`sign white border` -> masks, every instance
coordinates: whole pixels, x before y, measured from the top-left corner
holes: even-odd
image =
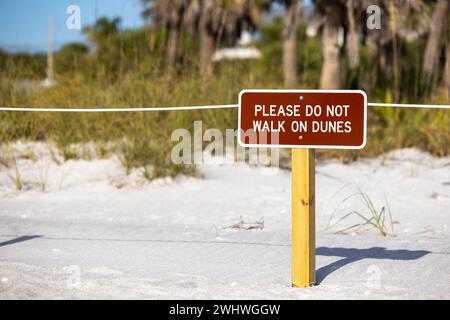
[[[312,148],[317,149],[356,149],[354,150],[362,149],[366,145],[367,133],[367,96],[365,92],[361,90],[300,90],[292,89],[288,90],[282,89],[279,90],[275,89],[245,89],[240,92],[239,96],[238,119],[238,142],[241,146],[246,147],[254,147],[277,148],[303,148],[308,149]],[[364,115],[363,138],[363,143],[359,146],[338,146],[328,145],[324,146],[318,145],[293,145],[271,144],[246,144],[241,141],[241,109],[242,105],[241,103],[242,95],[247,92],[254,93],[260,92],[261,93],[358,93],[363,95],[364,99]]]

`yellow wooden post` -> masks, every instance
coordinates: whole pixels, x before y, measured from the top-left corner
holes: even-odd
[[[292,287],[307,287],[316,283],[315,260],[315,161],[315,149],[292,149]]]

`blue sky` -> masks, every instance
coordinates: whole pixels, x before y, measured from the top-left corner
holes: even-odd
[[[12,52],[24,51],[35,52],[45,52],[47,49],[47,39],[48,17],[52,16],[54,20],[54,41],[56,49],[68,42],[81,42],[86,40],[81,30],[69,30],[66,26],[66,21],[69,15],[66,12],[68,6],[73,5],[79,6],[81,11],[81,26],[91,25],[98,18],[104,16],[111,18],[119,16],[122,20],[121,28],[125,29],[139,27],[145,24],[140,14],[142,8],[140,0],[0,0],[0,48]],[[305,4],[310,5],[310,0],[304,0]]]
[[[47,45],[47,35],[48,17],[52,16],[54,20],[54,40],[56,49],[65,43],[77,41],[84,41],[85,39],[80,30],[69,30],[66,26],[66,21],[68,17],[66,10],[69,5],[78,5],[81,10],[81,23],[82,27],[93,23],[97,17],[105,16],[112,17],[120,16],[122,20],[121,28],[131,28],[141,26],[144,24],[140,14],[142,8],[140,0],[0,0],[0,48],[9,51],[28,51],[33,52],[46,51]]]

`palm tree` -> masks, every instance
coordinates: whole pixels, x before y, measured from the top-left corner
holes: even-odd
[[[162,26],[168,31],[166,58],[166,70],[171,73],[177,61],[180,33],[185,12],[190,2],[189,0],[141,0],[145,7],[145,8],[142,14],[145,18],[152,18],[156,24]]]
[[[422,68],[425,83],[429,85],[432,81],[434,72],[438,63],[439,55],[441,46],[442,34],[446,25],[448,28],[449,8],[449,0],[438,0],[433,14],[432,21],[425,52]]]
[[[450,100],[450,44],[448,43],[447,42],[446,55],[446,59],[444,77],[444,84],[445,84],[447,89],[446,96],[447,104]]]
[[[200,71],[202,75],[210,76],[213,70],[212,59],[216,44],[216,40],[219,32],[223,25],[224,13],[221,0],[203,0],[201,8],[199,24],[200,42]]]
[[[386,34],[382,31],[387,29],[386,24],[386,19],[380,19],[380,29],[366,29],[365,43],[369,50],[369,55],[372,60],[377,60],[379,56],[382,45],[382,39],[384,34]],[[385,15],[386,13],[382,4],[382,0],[362,0],[361,5],[364,9],[365,7],[364,13],[365,15],[367,8],[371,5],[376,5],[381,10],[380,13],[381,15]],[[365,25],[361,27],[365,28]]]
[[[347,54],[349,61],[349,65],[351,69],[356,69],[359,65],[359,36],[355,19],[355,10],[356,8],[354,0],[346,0],[347,18],[348,23],[347,34]]]
[[[423,35],[430,26],[430,22],[426,8],[425,2],[422,0],[410,1],[406,2],[398,0],[383,0],[389,16],[389,27],[392,46],[393,80],[394,80],[393,95],[395,101],[399,101],[401,97],[401,90],[400,86],[401,82],[401,71],[399,55],[399,42],[400,38],[408,39],[415,39]]]
[[[294,88],[297,84],[298,68],[297,36],[297,33],[301,15],[302,6],[299,0],[282,0],[281,2],[285,7],[285,14],[282,33],[283,41],[283,73],[285,86]]]
[[[186,14],[185,20],[189,30],[195,34],[199,34],[200,38],[200,70],[203,75],[210,76],[213,70],[212,58],[216,46],[223,41],[232,46],[237,41],[243,30],[252,31],[256,26],[259,20],[259,12],[256,6],[259,2],[248,0],[192,0]]]
[[[389,26],[390,34],[392,39],[393,57],[393,68],[394,84],[394,88],[393,92],[394,100],[398,102],[400,98],[400,68],[398,56],[397,32],[397,9],[394,1],[389,1],[388,10],[390,19],[389,22]]]
[[[389,75],[393,80],[392,94],[395,100],[399,100],[401,93],[401,63],[400,59],[401,49],[403,41],[408,41],[418,39],[427,33],[431,23],[426,4],[427,0],[404,1],[400,0],[363,0],[357,4],[359,10],[364,11],[370,5],[376,5],[380,8],[381,18],[381,29],[364,30],[365,24],[361,24],[362,31],[365,35],[365,43],[368,49],[368,54],[371,72],[363,75],[365,86],[369,94],[371,89],[376,81],[379,67]],[[390,32],[383,32],[387,30]]]
[[[314,6],[315,14],[318,16],[317,19],[323,19],[322,32],[322,43],[323,61],[320,80],[320,88],[325,89],[340,89],[340,69],[339,56],[340,52],[339,33],[345,21],[345,0],[314,0]]]

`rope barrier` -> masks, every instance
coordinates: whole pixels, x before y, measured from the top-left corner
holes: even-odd
[[[215,105],[193,106],[167,107],[163,107],[127,108],[62,108],[44,108],[22,107],[0,107],[0,111],[33,112],[80,112],[89,113],[112,112],[136,112],[159,111],[179,111],[194,110],[217,109],[223,109],[238,108],[238,104],[227,104],[225,105]],[[410,104],[381,103],[369,103],[366,105],[373,107],[390,107],[413,108],[420,108],[443,109],[450,109],[450,105],[432,105]]]
[[[450,105],[431,105],[411,104],[404,104],[386,103],[368,103],[368,106],[377,107],[393,107],[412,108],[425,108],[444,109],[450,109]]]
[[[233,104],[229,105],[222,105],[200,106],[192,106],[170,107],[156,107],[134,108],[69,108],[41,108],[5,107],[0,107],[0,111],[13,111],[36,112],[84,112],[88,113],[101,112],[134,112],[157,111],[177,111],[194,110],[215,109],[236,108],[239,106]]]

